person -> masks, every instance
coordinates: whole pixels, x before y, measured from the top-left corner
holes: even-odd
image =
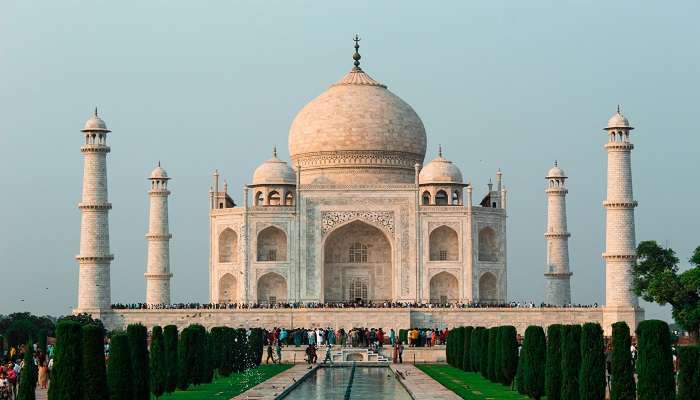
[[[273,350],[272,345],[269,341],[268,343],[267,350],[267,355],[266,364],[269,364],[269,362],[271,359],[274,365],[275,361],[273,354]]]
[[[325,356],[323,363],[325,364],[328,363],[333,364],[332,355],[332,347],[330,343],[328,343],[326,347],[326,351]]]
[[[316,334],[314,330],[309,330],[308,333],[308,344],[311,345],[315,345],[316,343]]]
[[[281,364],[282,357],[280,340],[279,339],[276,343],[275,352],[276,350],[277,359],[277,363],[280,364]]]
[[[284,328],[281,328],[279,335],[279,339],[280,345],[283,345],[287,343],[288,333]]]
[[[395,365],[398,361],[398,344],[393,344],[393,355],[392,360]]]
[[[48,389],[48,367],[46,361],[44,360],[39,367],[38,372],[38,385],[40,389]]]
[[[402,357],[404,349],[403,343],[400,343],[398,346],[398,355],[399,363],[401,363],[403,362]]]
[[[302,329],[298,329],[293,333],[295,347],[300,347],[300,346],[302,342]]]
[[[393,347],[395,345],[396,335],[394,329],[390,329],[389,338],[390,343]]]
[[[10,387],[9,386],[9,382],[6,376],[6,374],[3,369],[3,371],[0,371],[0,400],[9,400],[11,395]],[[2,367],[1,364],[0,367]]]

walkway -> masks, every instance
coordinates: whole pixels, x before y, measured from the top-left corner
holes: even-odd
[[[36,400],[46,400],[48,399],[47,390],[37,388],[35,393],[36,395]]]
[[[400,381],[412,396],[414,400],[461,400],[461,398],[453,392],[443,386],[435,380],[411,364],[393,364],[389,367],[399,376]]]
[[[284,392],[289,389],[319,366],[315,364],[312,369],[308,369],[308,364],[298,364],[293,367],[263,382],[230,400],[274,400]]]

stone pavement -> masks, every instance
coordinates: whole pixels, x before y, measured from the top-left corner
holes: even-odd
[[[312,369],[308,369],[308,364],[298,364],[293,367],[263,382],[233,398],[232,400],[273,400],[280,396],[284,391],[288,390],[298,382],[302,381],[305,376],[319,367],[315,364]]]
[[[397,374],[399,380],[410,393],[414,400],[461,400],[461,398],[453,392],[446,388],[412,364],[393,364],[389,367]]]
[[[36,400],[46,400],[48,399],[47,390],[37,388],[35,394],[36,392]]]

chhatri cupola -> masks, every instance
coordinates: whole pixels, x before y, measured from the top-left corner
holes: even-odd
[[[463,184],[463,177],[461,172],[458,167],[449,160],[443,156],[442,147],[440,146],[438,152],[438,156],[421,169],[419,175],[419,183],[421,194],[421,204],[426,206],[431,205],[463,205],[463,188],[468,185]]]
[[[357,185],[379,183],[393,184],[398,183],[414,183],[415,177],[414,164],[423,164],[426,148],[426,135],[423,123],[412,107],[370,76],[360,66],[359,39],[356,35],[355,40],[354,66],[346,75],[306,105],[297,115],[291,125],[288,142],[292,165],[300,168],[300,184],[340,184]]]
[[[253,190],[254,206],[290,206],[294,204],[294,200],[296,183],[296,175],[293,169],[284,161],[280,160],[277,156],[277,151],[275,147],[271,158],[262,163],[254,172],[252,184],[247,186]]]

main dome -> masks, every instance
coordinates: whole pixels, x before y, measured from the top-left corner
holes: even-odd
[[[426,149],[426,133],[423,123],[412,107],[356,66],[351,71],[304,107],[297,115],[291,125],[288,142],[290,155],[294,165],[299,165],[304,176],[304,170],[339,168],[367,169],[388,168],[405,170],[398,175],[408,174],[412,177],[414,173],[414,164],[423,162]],[[318,176],[316,172],[317,178],[310,179],[319,184]],[[341,171],[333,171],[337,175]]]

